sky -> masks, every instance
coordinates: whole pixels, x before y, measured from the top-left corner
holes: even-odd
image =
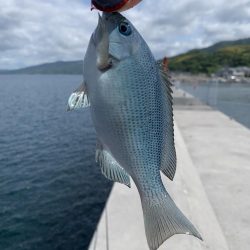
[[[14,69],[48,62],[77,60],[83,59],[91,34],[94,30],[98,20],[98,11],[90,11],[90,0],[0,0],[0,69]],[[240,39],[250,37],[250,0],[239,0],[235,1],[221,0],[211,0],[207,1],[201,0],[143,0],[139,5],[130,10],[123,13],[135,26],[144,38],[148,44],[156,58],[168,57],[182,53],[194,48],[200,48],[209,46],[219,41]]]

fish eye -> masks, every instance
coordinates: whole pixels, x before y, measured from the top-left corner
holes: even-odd
[[[131,35],[132,31],[131,27],[128,23],[123,21],[123,23],[122,21],[119,25],[119,32],[123,35],[127,36]]]

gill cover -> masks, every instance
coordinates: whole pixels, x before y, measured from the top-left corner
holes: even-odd
[[[97,27],[93,36],[94,43],[96,48],[97,60],[97,68],[100,70],[104,70],[108,69],[112,66],[117,62],[128,58],[134,54],[139,49],[138,42],[139,38],[132,24],[124,17],[118,13],[108,13],[104,12],[102,16],[99,15],[99,21]]]
[[[116,26],[110,34],[110,43],[109,52],[112,57],[120,61],[125,59],[128,58],[133,55],[135,51],[135,47],[137,43],[134,42],[134,36],[135,36],[133,27],[128,20],[123,17],[123,16],[119,14],[115,16],[118,17],[115,21]]]

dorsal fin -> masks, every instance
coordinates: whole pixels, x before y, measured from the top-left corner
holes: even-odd
[[[165,60],[157,62],[157,66],[158,66],[164,94],[164,101],[165,109],[163,109],[167,111],[165,122],[164,134],[165,133],[163,148],[162,151],[161,168],[160,168],[163,173],[171,180],[173,180],[175,175],[176,169],[176,155],[174,139],[174,133],[173,110],[173,101],[172,92],[173,92],[171,88],[172,85],[168,71],[167,62],[166,58]]]

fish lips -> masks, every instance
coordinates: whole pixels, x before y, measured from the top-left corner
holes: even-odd
[[[106,22],[107,18],[101,17],[99,13],[99,19],[97,27],[92,37],[92,40],[94,45],[96,49],[97,57],[97,61],[96,63],[97,67],[100,71],[104,71],[108,70],[114,66],[119,62],[119,58],[117,58],[113,55],[112,54],[110,50],[110,46],[109,33]]]
[[[109,54],[109,35],[105,22],[99,13],[99,19],[97,27],[94,34],[93,35],[93,42],[95,46],[97,55],[97,60],[96,64],[98,69],[101,71],[107,70],[111,68],[112,66],[112,61]]]

